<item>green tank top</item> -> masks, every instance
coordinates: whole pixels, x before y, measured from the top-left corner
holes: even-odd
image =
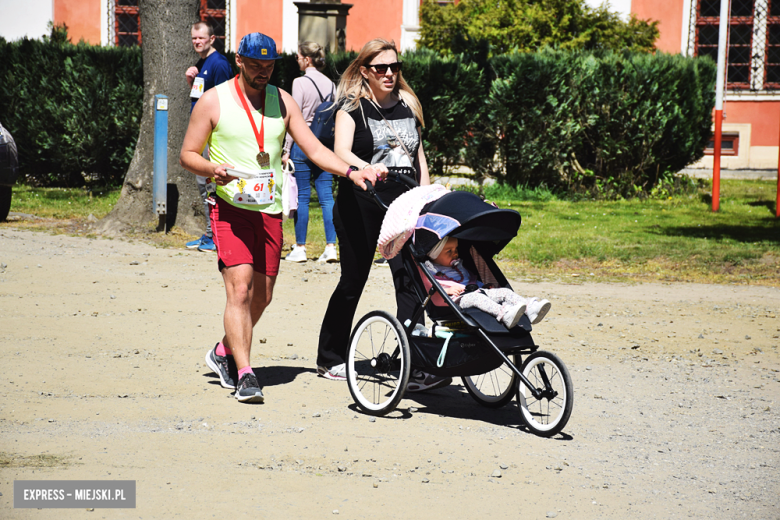
[[[235,101],[231,92],[230,85],[236,83],[232,80],[216,86],[220,109],[219,120],[209,139],[209,147],[210,161],[219,164],[227,163],[239,168],[251,170],[259,170],[256,158],[259,150],[254,132],[244,108]],[[274,202],[264,205],[235,203],[233,197],[241,191],[237,185],[240,180],[235,180],[224,186],[217,186],[216,192],[218,196],[235,207],[272,214],[282,213],[282,190],[283,178],[281,160],[281,152],[286,130],[280,107],[279,91],[275,86],[267,85],[265,94],[264,149],[270,156],[271,167],[274,171]],[[261,126],[262,116],[260,110],[251,110],[258,132]]]

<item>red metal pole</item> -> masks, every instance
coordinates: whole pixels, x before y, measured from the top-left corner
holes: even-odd
[[[729,6],[730,0],[720,0],[719,32],[716,88],[715,117],[715,145],[713,161],[713,181],[712,212],[719,211],[720,185],[721,147],[722,141],[723,101],[725,92],[726,80],[726,67],[728,48],[728,34]]]
[[[780,154],[779,152],[778,165],[778,173],[777,184],[776,205],[776,217],[780,217]]]
[[[714,160],[713,175],[713,183],[712,188],[713,192],[712,197],[712,211],[715,212],[719,211],[720,178],[721,156],[722,134],[722,124],[723,110],[715,110],[715,130],[714,151],[713,162]]]

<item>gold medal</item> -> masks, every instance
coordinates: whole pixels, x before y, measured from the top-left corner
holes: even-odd
[[[270,169],[270,155],[266,152],[259,152],[256,157],[257,162],[261,169]]]

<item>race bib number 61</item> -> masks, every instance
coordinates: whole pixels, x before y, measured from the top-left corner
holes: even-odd
[[[239,192],[234,195],[233,200],[236,203],[245,204],[264,205],[274,203],[274,169],[268,170],[261,170],[258,175],[249,179],[238,179],[236,186]]]

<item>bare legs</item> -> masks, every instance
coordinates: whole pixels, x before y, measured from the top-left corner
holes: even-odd
[[[250,356],[253,328],[271,302],[276,276],[269,276],[254,271],[251,264],[242,264],[223,268],[222,273],[226,289],[227,301],[224,316],[225,335],[222,341],[225,346],[230,348],[237,366],[239,370],[250,365]]]

